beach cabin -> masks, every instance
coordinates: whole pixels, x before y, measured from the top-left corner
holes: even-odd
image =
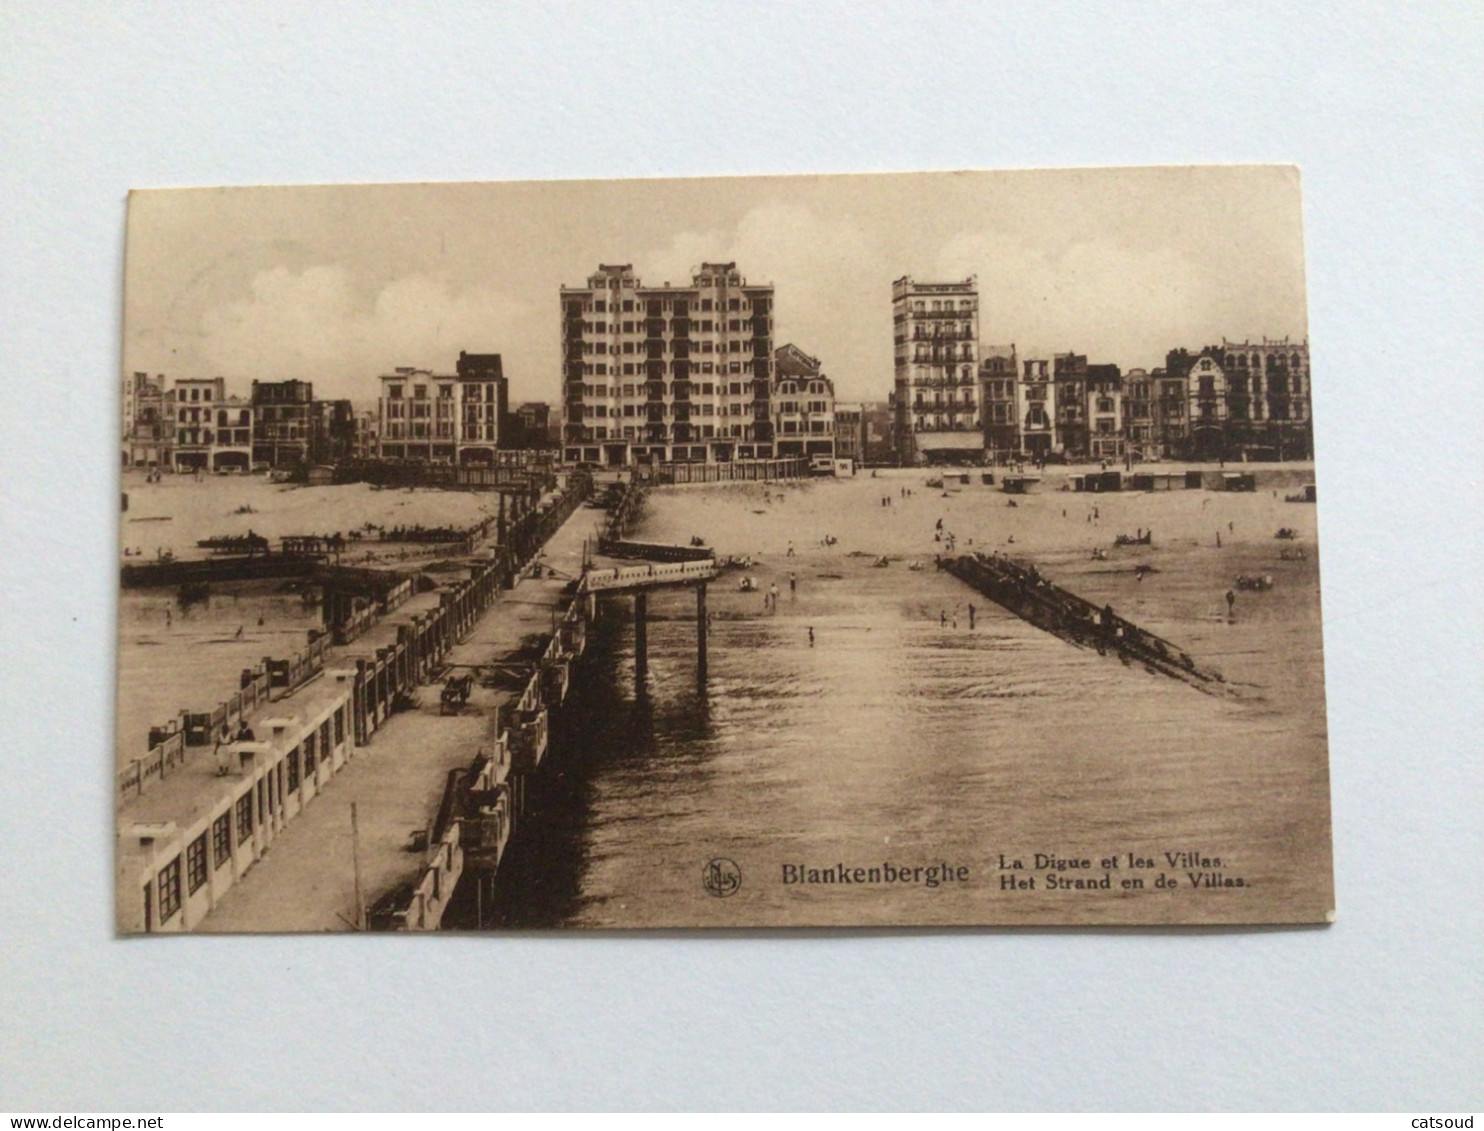
[[[1256,474],[1249,472],[1224,472],[1221,477],[1222,489],[1229,492],[1256,492]]]
[[[1073,489],[1077,492],[1098,493],[1116,492],[1122,490],[1122,474],[1116,471],[1105,471],[1073,476],[1071,480]]]
[[[1187,488],[1186,477],[1183,473],[1133,473],[1129,478],[1129,490],[1136,491],[1176,490]]]
[[[1013,476],[1003,476],[1001,484],[1001,490],[1008,494],[1025,494],[1040,482],[1040,476],[1024,475],[1015,475]]]

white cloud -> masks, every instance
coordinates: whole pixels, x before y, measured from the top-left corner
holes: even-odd
[[[372,378],[398,364],[450,371],[459,351],[498,350],[515,336],[531,311],[528,303],[511,300],[488,288],[455,289],[429,274],[414,274],[388,282],[373,294],[358,291],[350,274],[342,267],[316,266],[297,271],[279,267],[257,273],[250,284],[251,297],[212,308],[202,315],[202,356],[213,371],[232,377],[247,376],[269,381],[293,378],[315,381],[317,396],[365,398],[374,394]]]
[[[778,344],[791,341],[820,358],[842,398],[884,397],[891,384],[890,274],[877,241],[853,224],[818,215],[806,206],[770,203],[753,208],[731,229],[679,233],[666,245],[635,265],[645,283],[687,283],[700,262],[734,262],[751,283],[773,283],[776,288],[775,334]],[[839,330],[848,325],[864,332],[842,336]]]
[[[994,230],[959,234],[942,248],[936,264],[944,277],[978,276],[981,299],[981,338],[995,344],[1015,343],[1022,354],[1072,350],[1098,355],[1090,360],[1118,362],[1126,367],[1161,364],[1165,349],[1194,342],[1210,332],[1210,316],[1216,299],[1209,273],[1200,271],[1177,251],[1131,249],[1111,240],[1070,243],[1057,248],[1029,244],[1012,236]]]

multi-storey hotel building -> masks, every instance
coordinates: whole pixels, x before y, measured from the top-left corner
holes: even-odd
[[[955,462],[982,457],[984,443],[976,374],[977,346],[979,338],[979,304],[976,277],[957,282],[917,282],[906,275],[892,283],[897,447],[902,463]]]
[[[176,380],[171,397],[166,403],[170,428],[175,437],[171,457],[176,471],[249,471],[252,455],[252,410],[240,397],[226,395],[224,377]]]
[[[501,419],[508,408],[508,395],[500,355],[460,353],[456,374],[441,374],[404,366],[380,377],[381,393],[378,404],[378,450],[381,458],[464,464],[493,463],[500,436]]]
[[[563,368],[563,460],[618,467],[636,463],[703,461],[719,462],[776,456],[772,404],[774,287],[749,285],[733,263],[702,263],[687,286],[644,287],[629,265],[600,265],[584,286],[560,288]]]

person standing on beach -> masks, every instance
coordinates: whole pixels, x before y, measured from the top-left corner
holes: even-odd
[[[769,597],[773,608],[776,612],[777,603],[779,592],[776,582],[770,585],[770,590]]]
[[[971,602],[967,606],[969,625],[970,630],[975,629],[975,624],[976,612],[975,607]]]
[[[1228,590],[1225,597],[1228,608],[1228,618],[1230,622],[1234,619],[1235,592],[1232,590]]]
[[[808,629],[808,640],[810,648],[814,647],[815,639],[814,629],[811,625]]]
[[[789,578],[789,583],[791,595],[792,596],[796,594],[797,582],[795,574],[790,571]]]

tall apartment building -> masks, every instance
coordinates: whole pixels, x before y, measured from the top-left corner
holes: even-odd
[[[1022,450],[1019,420],[1019,377],[1016,347],[1012,344],[1008,346],[985,345],[981,349],[980,373],[982,416],[984,423],[984,448],[991,462],[998,464],[1008,462],[1016,458]]]
[[[979,339],[979,304],[976,277],[957,282],[917,282],[907,275],[892,283],[895,373],[894,392],[898,454],[903,463],[962,462],[982,457],[983,437],[976,373],[977,344]]]
[[[380,376],[381,392],[378,401],[378,452],[380,458],[463,464],[494,463],[501,434],[501,419],[508,406],[508,392],[499,354],[461,354],[454,375],[409,367],[397,367],[393,373]]]
[[[204,379],[181,379],[176,381],[166,404],[168,425],[173,435],[171,463],[176,471],[249,471],[252,462],[253,410],[241,397],[226,395],[224,377]]]
[[[775,354],[776,385],[773,400],[775,431],[775,454],[780,457],[797,456],[819,457],[833,459],[835,455],[835,408],[833,384],[823,373],[819,360],[790,343],[778,348]]]
[[[775,455],[773,318],[775,293],[772,285],[752,286],[731,263],[702,263],[687,286],[644,287],[629,265],[600,265],[584,287],[561,287],[563,422],[563,460],[617,467],[642,463],[770,458]]]

